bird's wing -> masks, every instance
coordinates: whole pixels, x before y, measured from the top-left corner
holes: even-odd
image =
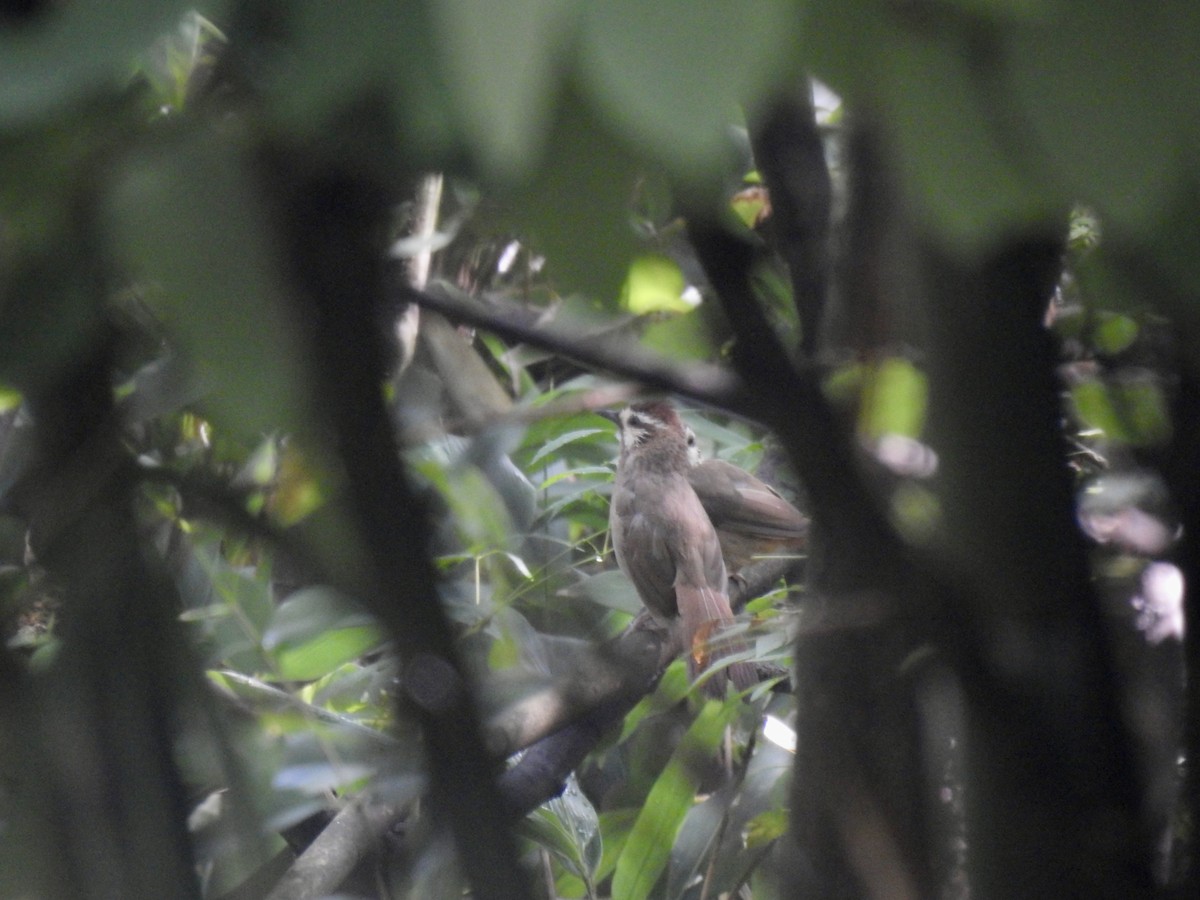
[[[774,489],[748,473],[722,460],[708,460],[694,467],[689,474],[689,480],[696,491],[714,526],[766,539],[799,541],[807,536],[810,521]]]
[[[614,516],[613,529],[622,531],[621,541],[614,536],[614,546],[621,548],[618,557],[619,566],[633,584],[642,600],[651,611],[661,616],[670,617],[676,614],[676,601],[674,587],[676,576],[675,560],[670,550],[674,537],[672,524],[660,522],[640,512],[633,512],[621,518],[622,526]]]

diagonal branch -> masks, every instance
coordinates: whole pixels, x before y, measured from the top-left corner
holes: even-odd
[[[416,291],[399,279],[391,279],[390,299],[397,304],[406,301],[438,312],[452,320],[487,330],[507,340],[521,342],[573,360],[583,365],[636,381],[650,388],[681,395],[708,405],[746,414],[758,405],[746,392],[740,380],[724,368],[706,364],[694,364],[684,367],[671,363],[633,343],[609,338],[599,340],[572,333],[565,329],[533,326],[522,315],[453,296],[448,291],[436,290]]]

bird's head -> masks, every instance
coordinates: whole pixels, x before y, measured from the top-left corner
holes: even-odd
[[[618,412],[605,411],[600,414],[616,423],[622,457],[652,445],[669,444],[687,448],[690,431],[683,423],[675,409],[667,401],[654,401],[629,405]]]

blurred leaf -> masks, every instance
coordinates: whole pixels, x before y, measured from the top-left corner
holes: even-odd
[[[666,866],[679,827],[692,805],[698,785],[698,768],[700,761],[711,757],[719,745],[725,728],[737,712],[733,705],[707,702],[680,742],[666,768],[659,777],[646,800],[617,863],[613,881],[613,895],[630,900],[643,900],[648,897]]]
[[[920,435],[924,423],[927,395],[927,382],[924,374],[908,361],[898,357],[889,357],[877,365],[866,369],[859,423],[860,430],[869,438],[877,438],[890,434],[915,438]]]
[[[660,312],[688,312],[694,305],[682,297],[686,282],[683,273],[676,262],[669,257],[661,254],[643,254],[632,260],[621,294],[621,306],[638,315]]]
[[[268,510],[286,527],[298,523],[323,505],[327,491],[325,474],[313,463],[312,456],[299,448],[297,440],[290,440],[283,446],[279,455],[274,487],[268,498]]]
[[[728,130],[743,106],[753,111],[770,86],[795,64],[792,44],[798,25],[797,4],[788,0],[752,0],[737,4],[697,4],[684,0],[660,0],[651,4],[634,0],[610,0],[586,5],[580,40],[579,72],[583,90],[592,97],[625,136],[666,164],[679,178],[705,181],[718,173],[730,150]]]
[[[953,248],[973,254],[1001,235],[1069,207],[1076,197],[1029,178],[999,139],[979,80],[972,67],[975,56],[963,42],[963,29],[952,27],[938,28],[937,7],[932,8],[930,21],[911,21],[897,14],[893,6],[881,0],[847,4],[831,0],[813,0],[804,32],[804,48],[817,76],[853,104],[888,110],[889,129],[905,192],[926,221]]]
[[[548,154],[534,181],[509,198],[506,205],[515,230],[528,236],[535,249],[547,258],[546,274],[560,294],[582,291],[599,310],[616,308],[623,277],[636,246],[630,220],[630,195],[642,168],[630,151],[593,118],[590,108],[577,97],[567,97],[547,142]]]
[[[602,480],[610,479],[612,475],[612,470],[606,466],[586,466],[556,472],[543,480],[537,486],[538,490],[544,491],[565,480],[573,482],[580,479],[587,479],[598,478]]]
[[[299,764],[282,767],[276,774],[272,784],[279,790],[294,790],[309,794],[317,795],[332,791],[339,791],[373,774],[376,767],[362,764],[326,761]]]
[[[454,465],[448,468],[434,458],[436,454],[428,452],[433,448],[426,448],[426,458],[415,463],[417,469],[439,492],[449,505],[453,516],[453,523],[468,552],[475,555],[484,554],[495,548],[507,547],[514,539],[515,532],[503,501],[486,476],[477,468],[471,465]]]
[[[748,184],[731,198],[730,205],[735,215],[748,229],[753,229],[770,214],[771,210],[768,193],[761,183],[761,178],[757,172],[753,172],[744,179]]]
[[[643,345],[677,361],[713,359],[716,351],[706,320],[696,312],[670,315],[649,323],[644,330],[641,339]]]
[[[1102,430],[1109,438],[1137,446],[1159,444],[1170,437],[1171,423],[1166,401],[1160,386],[1152,380],[1144,378],[1110,383],[1092,380],[1075,385],[1071,391],[1071,399],[1078,417],[1088,426]]]
[[[390,734],[364,724],[356,719],[313,705],[274,685],[230,670],[210,670],[206,674],[212,684],[243,703],[264,721],[273,735],[302,734],[310,736],[304,739],[314,741],[313,728],[323,728],[321,740],[317,745],[321,753],[329,752],[329,740],[335,739],[345,742],[349,760],[385,751],[400,759],[399,749],[412,750],[413,734]],[[313,750],[307,758],[316,758],[317,750]]]
[[[480,4],[469,0],[441,0],[428,4],[438,50],[463,128],[486,172],[502,180],[523,177],[540,157],[552,104],[558,93],[557,82],[575,13],[576,0],[513,0],[509,2]]]
[[[207,665],[223,665],[245,673],[263,672],[270,664],[261,647],[261,634],[274,610],[270,595],[270,566],[262,565],[252,568],[236,568],[222,555],[219,541],[202,531],[194,531],[178,580],[178,587],[185,609],[180,618],[193,624],[202,647]]]
[[[691,685],[685,662],[680,658],[670,664],[664,672],[654,693],[644,698],[626,715],[619,740],[624,741],[632,735],[643,721],[653,714],[677,703],[689,694]]]
[[[215,422],[252,439],[267,431],[303,432],[306,374],[302,361],[306,355],[294,321],[283,304],[285,293],[269,236],[274,233],[244,159],[235,149],[194,133],[189,139],[133,158],[110,194],[108,208],[115,247],[140,278],[162,288],[149,296],[196,366]]]
[[[1102,310],[1097,316],[1097,321],[1093,333],[1093,342],[1096,350],[1104,354],[1115,355],[1129,348],[1137,338],[1139,331],[1138,323],[1128,316]]]
[[[911,481],[905,481],[898,486],[891,497],[889,513],[893,523],[907,539],[916,544],[925,543],[935,535],[936,529],[941,519],[941,508],[936,494],[924,487]]]
[[[503,631],[491,645],[488,655],[488,665],[493,671],[511,668],[519,663],[521,659],[521,648],[508,631]]]
[[[596,881],[602,881],[610,876],[615,868],[639,813],[639,809],[622,808],[605,811],[599,815],[600,832],[604,837],[601,861],[595,873]]]
[[[356,659],[383,642],[383,634],[374,619],[363,610],[328,588],[317,586],[296,591],[278,606],[262,637],[262,644],[276,662],[278,676],[285,680],[311,680],[324,676],[346,662]]]
[[[342,5],[321,0],[294,0],[277,8],[283,15],[286,44],[272,34],[258,48],[268,59],[261,60],[267,74],[265,111],[286,132],[316,138],[332,133],[343,139],[348,112],[362,104],[365,90],[387,101],[396,134],[414,168],[439,166],[439,154],[452,155],[459,141],[458,125],[454,120],[455,106],[442,79],[436,49],[438,41],[429,19],[429,3],[363,0],[355,5],[354,15],[347,15]]]
[[[165,32],[169,31],[194,4],[177,0],[108,0],[102,3],[59,3],[42,5],[30,13],[30,21],[20,28],[7,21],[0,33],[0,108],[0,123],[9,128],[29,122],[78,97],[94,92],[99,85],[115,85],[127,76],[131,60]],[[224,5],[209,1],[208,8]]]
[[[787,830],[789,822],[789,817],[785,809],[776,808],[764,811],[751,820],[747,829],[746,848],[752,848],[764,845],[782,836]]]
[[[1009,52],[1005,56],[1006,78],[1027,153],[1031,153],[1047,184],[1097,208],[1103,219],[1115,227],[1146,230],[1165,205],[1165,194],[1177,185],[1185,152],[1177,109],[1194,106],[1194,93],[1180,106],[1164,101],[1167,91],[1184,79],[1200,79],[1194,47],[1183,51],[1178,35],[1196,24],[1194,4],[1168,2],[1140,7],[1132,17],[1128,5],[1117,0],[1098,0],[1077,6],[1048,8],[1040,20],[1012,30]]]
[[[365,714],[373,720],[379,720],[387,715],[389,700],[388,691],[394,686],[397,673],[397,664],[395,659],[387,655],[367,665],[347,663],[333,670],[305,689],[305,694],[313,705],[344,714]]]

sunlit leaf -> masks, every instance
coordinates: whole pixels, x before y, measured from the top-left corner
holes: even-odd
[[[748,848],[761,846],[782,836],[787,830],[789,819],[786,810],[776,808],[765,811],[752,819],[746,833],[746,843]]]
[[[876,438],[891,434],[915,438],[919,436],[924,422],[927,397],[927,381],[923,373],[906,360],[898,357],[889,357],[876,366],[867,369],[865,373],[859,427],[867,437]]]
[[[661,254],[643,254],[634,259],[630,266],[622,292],[621,303],[623,307],[638,315],[660,312],[687,312],[696,304],[683,297],[686,280],[677,263],[669,257]]]

